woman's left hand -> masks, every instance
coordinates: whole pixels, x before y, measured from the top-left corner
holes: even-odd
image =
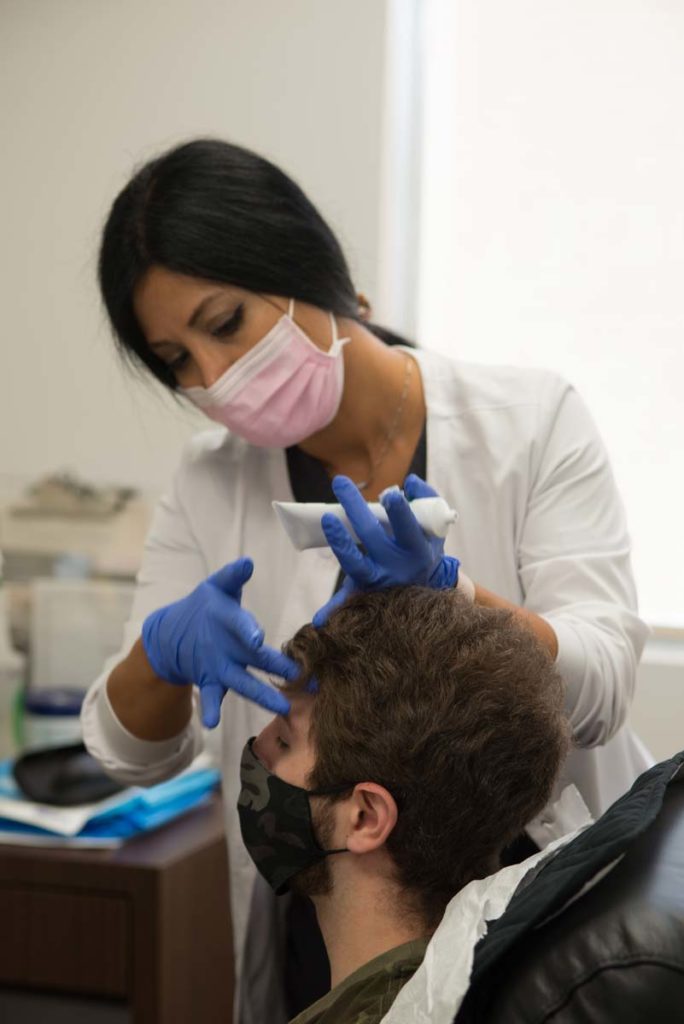
[[[418,476],[411,474],[406,479],[403,493],[398,489],[389,491],[381,498],[394,534],[389,534],[369,508],[360,491],[350,479],[344,476],[334,477],[332,484],[334,494],[343,507],[366,553],[360,550],[356,540],[336,516],[326,513],[320,521],[328,542],[346,576],[342,587],[314,616],[313,625],[318,628],[324,625],[331,613],[354,592],[379,590],[396,586],[416,584],[441,590],[456,587],[458,580],[459,559],[444,555],[444,539],[426,536],[410,508],[410,499],[434,497],[438,494]]]

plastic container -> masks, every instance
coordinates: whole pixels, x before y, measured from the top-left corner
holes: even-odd
[[[24,695],[23,704],[23,745],[26,750],[40,749],[63,746],[79,742],[82,738],[80,719],[80,712],[85,694],[83,690],[60,688],[38,689],[28,688]]]
[[[24,681],[25,661],[23,656],[12,647],[10,638],[9,619],[6,601],[6,592],[3,586],[2,573],[2,560],[0,555],[0,760],[12,756],[15,751],[13,722],[16,697]]]
[[[32,579],[30,586],[31,617],[29,638],[30,660],[29,688],[61,688],[85,690],[100,674],[107,659],[120,650],[124,625],[129,616],[134,592],[134,584],[105,580],[83,580],[75,578]]]
[[[20,654],[10,648],[0,651],[0,760],[13,756],[16,751],[14,722],[16,702],[19,696],[24,677],[25,660]]]

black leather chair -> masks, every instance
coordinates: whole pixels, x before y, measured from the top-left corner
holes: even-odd
[[[471,987],[455,1024],[604,1024],[684,1024],[684,752],[646,773],[600,820],[548,863],[532,880],[523,883],[499,921],[494,923],[476,949]]]

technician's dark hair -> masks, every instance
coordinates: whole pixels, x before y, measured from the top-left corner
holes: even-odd
[[[173,148],[142,166],[115,199],[104,227],[97,273],[102,296],[117,341],[124,355],[145,365],[166,387],[177,388],[173,374],[148,346],[133,310],[134,288],[151,266],[159,266],[181,274],[227,283],[255,292],[288,296],[354,320],[359,320],[359,305],[345,257],[335,235],[297,184],[275,165],[247,149],[216,139],[197,139]],[[387,344],[406,343],[403,339],[376,325],[366,325]]]

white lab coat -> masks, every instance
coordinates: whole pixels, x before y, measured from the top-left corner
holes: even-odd
[[[422,371],[427,411],[427,480],[461,515],[446,540],[446,552],[459,557],[468,576],[497,594],[543,615],[555,628],[559,645],[557,664],[566,684],[568,711],[579,748],[569,755],[559,787],[574,782],[593,814],[600,814],[651,763],[645,750],[624,724],[634,689],[636,668],[648,630],[637,616],[625,519],[605,452],[592,421],[573,388],[549,372],[463,364],[424,350],[411,351]],[[132,612],[120,654],[110,662],[88,693],[83,712],[84,738],[90,750],[114,776],[130,784],[152,784],[186,767],[203,742],[197,717],[178,738],[157,743],[141,741],[127,733],[112,713],[104,685],[111,668],[132,647],[147,613],[181,597],[212,572],[243,554],[255,559],[254,577],[245,587],[243,603],[264,627],[267,641],[276,647],[290,637],[332,594],[339,568],[330,550],[295,551],[280,528],[271,507],[272,500],[293,501],[284,451],[256,448],[219,428],[198,435],[188,446],[169,493],[160,502],[147,540]],[[270,714],[230,693],[222,706],[223,775],[237,969],[239,978],[256,872],[241,842],[235,806],[239,787],[239,758],[245,741],[270,721]],[[266,955],[274,931],[263,908],[249,923],[254,945]],[[542,823],[550,841],[560,832],[548,816]]]

